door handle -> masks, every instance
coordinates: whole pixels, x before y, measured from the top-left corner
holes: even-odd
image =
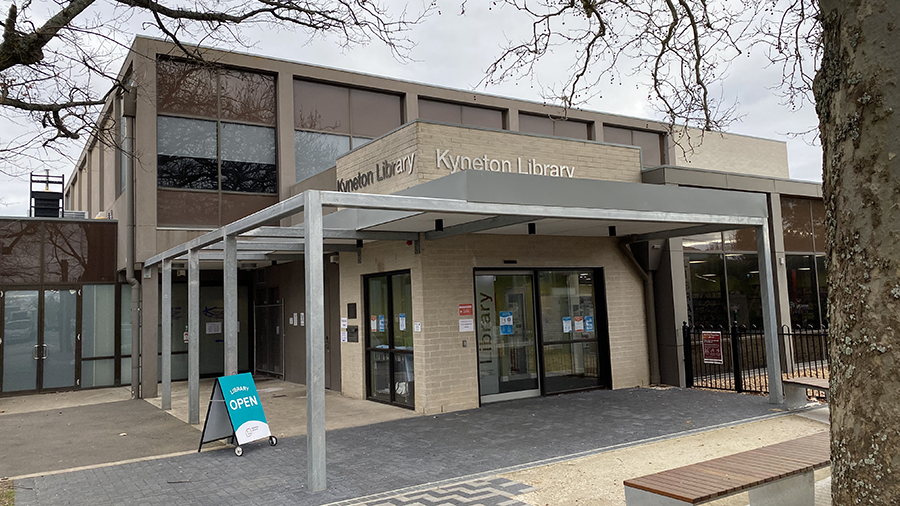
[[[38,360],[39,358],[37,353],[39,345],[35,344],[33,348],[32,357],[34,360]]]
[[[43,355],[42,353],[41,359],[46,359],[48,358],[48,354],[49,348],[47,344],[44,344],[42,345],[43,349]]]

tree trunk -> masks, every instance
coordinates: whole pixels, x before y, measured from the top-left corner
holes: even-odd
[[[900,504],[900,156],[900,88],[900,3],[896,0],[820,0],[824,50],[821,68],[813,84],[824,154],[824,192],[827,222],[831,382],[832,492],[834,505],[877,505]]]

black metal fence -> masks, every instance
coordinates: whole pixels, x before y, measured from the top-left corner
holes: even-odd
[[[714,327],[692,327],[684,323],[683,330],[685,353],[686,381],[688,386],[732,391],[765,393],[769,391],[764,330],[746,326]],[[779,333],[779,343],[781,367],[784,378],[803,376],[829,378],[828,364],[827,329],[791,329],[785,326]]]

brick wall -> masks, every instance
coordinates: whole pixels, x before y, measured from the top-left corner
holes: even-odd
[[[343,394],[356,398],[365,398],[365,315],[362,275],[408,269],[412,275],[413,314],[411,320],[422,322],[422,332],[414,333],[414,355],[416,386],[415,410],[427,414],[473,408],[479,405],[477,355],[474,332],[459,333],[458,303],[474,303],[473,269],[507,267],[503,260],[516,260],[518,268],[585,267],[604,267],[607,294],[613,389],[648,384],[649,374],[642,281],[614,239],[534,236],[503,236],[478,234],[421,242],[421,254],[415,256],[413,247],[401,242],[365,244],[360,265],[354,253],[341,253],[341,282],[342,312],[348,302],[357,302],[360,317],[349,324],[360,324],[360,343],[342,343]]]

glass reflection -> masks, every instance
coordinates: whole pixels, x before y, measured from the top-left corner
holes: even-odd
[[[172,113],[213,118],[217,116],[216,69],[210,66],[203,66],[175,60],[162,58],[157,61],[157,106],[160,113]]]
[[[276,117],[276,105],[275,78],[272,76],[236,70],[222,70],[220,74],[221,94],[220,99],[221,119],[274,125]]]
[[[682,238],[682,243],[684,251],[707,251],[722,250],[722,234],[717,232],[715,233],[711,233],[691,236]]]
[[[157,120],[157,158],[157,178],[159,187],[173,188],[218,190],[217,140],[216,123],[211,121],[159,116]]]
[[[686,254],[686,287],[688,298],[688,304],[689,320],[692,325],[701,326],[726,326],[728,322],[728,313],[726,293],[726,285],[724,279],[724,262],[721,254]]]
[[[0,224],[0,282],[7,284],[36,284],[41,282],[41,249],[42,237],[40,224],[33,222],[5,221]]]
[[[788,289],[788,295],[790,307],[791,326],[795,328],[799,326],[803,328],[819,328],[820,324],[819,305],[819,299],[820,295],[815,274],[814,257],[807,255],[786,255],[786,262]]]
[[[9,392],[31,390],[37,389],[37,371],[38,341],[39,291],[14,291],[10,290],[6,292],[3,298],[4,305],[2,381],[3,392]]]
[[[351,138],[346,136],[302,131],[295,131],[295,165],[296,182],[301,181],[318,174],[334,166],[337,158],[351,150],[350,142]]]
[[[755,228],[743,228],[745,229],[733,230],[723,232],[723,247],[725,251],[740,251],[757,252],[757,241]]]
[[[738,325],[753,326],[757,328],[762,328],[762,307],[758,261],[758,254],[730,254],[725,256],[727,279],[728,296],[731,322]]]
[[[808,199],[804,199],[781,197],[782,226],[785,251],[813,252],[813,237],[810,202]]]

